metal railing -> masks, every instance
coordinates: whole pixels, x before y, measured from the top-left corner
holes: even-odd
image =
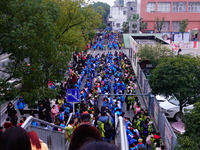
[[[35,118],[31,116],[30,117],[29,116],[23,124],[22,127],[23,128],[28,132],[31,131],[35,131],[38,135],[40,139],[48,145],[49,150],[65,150],[69,146],[69,142],[67,141],[65,137],[66,133],[66,129],[60,126],[55,125],[45,121]],[[33,122],[36,122],[37,124],[37,126],[35,126],[34,127]],[[56,129],[58,130],[55,130]]]
[[[149,114],[153,121],[155,129],[160,132],[160,134],[164,143],[166,149],[171,150],[173,150],[175,146],[177,143],[177,137],[174,132],[166,117],[162,112],[160,106],[155,97],[155,96],[150,94],[149,96],[142,96],[142,101],[144,104],[145,109],[147,109]],[[130,58],[131,62],[132,60],[131,64],[133,65],[134,71],[136,75],[137,80],[140,93],[152,93],[152,90],[149,84],[148,80],[145,75],[139,64],[135,63],[134,65],[133,59]]]
[[[120,116],[119,118],[116,113],[115,116],[115,128],[116,132],[115,145],[118,145],[116,146],[120,147],[121,150],[129,150],[127,135],[126,131],[126,127],[123,117]]]

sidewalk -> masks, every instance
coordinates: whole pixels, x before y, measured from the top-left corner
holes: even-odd
[[[200,49],[182,49],[182,52],[179,54],[190,54],[194,56],[195,56],[199,55],[200,57]],[[177,51],[176,50],[176,52],[177,52]]]

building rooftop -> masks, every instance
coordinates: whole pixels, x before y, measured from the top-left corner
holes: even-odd
[[[123,34],[123,36],[125,48],[131,48],[130,39],[128,38],[132,37],[138,44],[155,44],[159,42],[160,43],[165,44],[169,44],[163,40],[161,36],[162,35],[157,33],[153,34],[142,34],[136,33],[134,34]]]

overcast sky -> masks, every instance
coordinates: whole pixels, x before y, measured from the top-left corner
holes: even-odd
[[[102,2],[107,3],[111,6],[115,5],[114,4],[114,0],[92,0],[90,1],[98,2]]]

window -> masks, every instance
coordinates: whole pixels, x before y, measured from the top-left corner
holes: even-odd
[[[160,31],[165,32],[169,32],[170,21],[169,23],[169,21],[165,21],[162,27],[162,30]]]
[[[132,7],[129,9],[132,11],[134,11],[134,8]]]
[[[132,30],[132,33],[137,33],[137,30]]]
[[[123,11],[123,15],[126,15],[126,11]]]
[[[173,5],[173,12],[186,12],[186,2],[174,2]]]
[[[189,2],[188,5],[188,12],[200,12],[200,2]]]
[[[173,21],[172,24],[172,32],[179,32],[180,26],[180,22],[178,21]]]
[[[116,26],[119,27],[120,27],[120,23],[117,23]]]
[[[160,12],[166,13],[170,12],[170,2],[159,2],[158,5],[157,11]]]
[[[122,0],[119,1],[120,6],[124,6],[124,1]]]
[[[148,3],[147,6],[146,11],[149,12],[155,12],[155,4],[157,3],[152,2],[150,3]]]

